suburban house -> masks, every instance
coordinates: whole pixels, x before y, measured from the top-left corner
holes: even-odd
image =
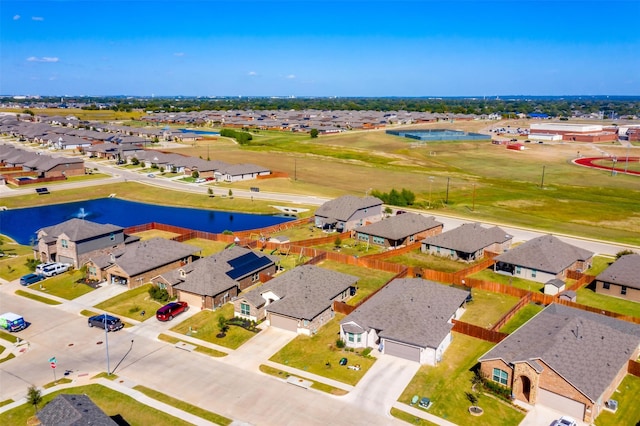
[[[201,249],[194,246],[159,237],[128,244],[123,248],[104,255],[92,257],[87,263],[88,278],[100,281],[106,281],[111,284],[118,284],[125,285],[131,289],[152,281],[152,278],[158,275],[188,264],[192,262],[197,254]]]
[[[379,199],[375,197],[369,196],[363,198],[350,195],[346,195],[326,202],[317,209],[315,213],[315,226],[319,228],[334,230],[341,232],[349,231],[355,228],[366,224],[380,221],[383,216],[382,208],[383,202]]]
[[[442,360],[442,356],[452,340],[452,319],[458,318],[464,313],[466,300],[470,292],[418,278],[394,279],[340,322],[340,337],[349,348],[376,348],[383,353],[429,365],[435,365]]]
[[[551,304],[481,357],[481,371],[486,378],[511,389],[514,398],[529,404],[547,406],[590,424],[599,415],[608,400],[615,397],[614,393],[627,372],[629,360],[636,360],[640,354],[640,325],[634,324],[598,314],[557,304]]]
[[[187,302],[190,306],[201,309],[214,309],[233,299],[243,290],[257,283],[266,276],[275,275],[277,258],[237,246],[233,246],[218,253],[197,260],[192,263],[173,269],[153,278],[153,283],[161,288],[165,288],[172,297],[177,297],[181,301]]]
[[[101,410],[87,395],[81,394],[60,394],[44,406],[41,410],[37,411],[36,416],[42,426],[80,425],[115,426],[119,424]]]
[[[593,252],[580,248],[564,242],[552,235],[545,235],[528,241],[506,252],[495,257],[496,263],[494,267],[494,272],[505,273],[517,277],[534,281],[545,283],[552,279],[556,278],[564,281],[567,277],[567,271],[583,271],[591,267]]]
[[[435,220],[433,216],[424,216],[419,214],[409,213],[393,216],[386,219],[367,225],[355,228],[352,232],[352,237],[363,243],[382,246],[391,249],[411,244],[423,238],[433,235],[439,234],[442,230],[443,224]]]
[[[37,231],[37,242],[34,247],[34,255],[42,262],[59,262],[72,264],[76,268],[82,267],[91,257],[104,255],[117,250],[123,249],[129,237],[124,232],[124,228],[114,225],[97,223],[78,218],[73,218],[56,225],[42,228]]]
[[[640,254],[633,254],[623,255],[596,277],[596,292],[620,298],[631,300],[636,302],[640,302]]]
[[[234,301],[234,308],[235,316],[256,321],[266,319],[268,325],[307,335],[313,335],[320,327],[333,318],[333,301],[345,301],[355,293],[355,287],[359,278],[354,276],[326,269],[312,265],[302,265],[280,275],[243,295]]]
[[[508,250],[511,246],[513,237],[499,227],[495,226],[487,228],[478,223],[465,223],[455,228],[437,235],[430,236],[422,241],[421,252],[448,257],[454,260],[459,260],[467,262],[472,262],[483,258],[486,251],[497,253],[502,253]]]

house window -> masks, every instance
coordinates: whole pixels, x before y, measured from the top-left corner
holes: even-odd
[[[63,240],[62,238],[61,243],[62,248],[68,248],[68,241],[64,239]]]
[[[438,253],[439,255],[440,251],[440,247],[436,247],[436,253]]]
[[[520,273],[521,275],[521,268],[520,266],[516,266],[515,269],[515,273],[519,275]]]
[[[250,308],[249,304],[245,303],[241,303],[240,306],[240,310],[242,315],[249,316],[250,314]]]
[[[492,380],[496,382],[506,386],[507,384],[508,377],[508,373],[505,371],[501,370],[497,368],[493,368],[493,373]]]
[[[96,275],[97,273],[97,268],[93,266],[89,266],[88,269],[89,274],[92,275]]]
[[[536,278],[537,272],[536,270],[532,270],[531,272],[531,276],[532,278]]]
[[[409,242],[412,243],[415,241],[415,236],[413,235],[412,234],[409,238]]]
[[[454,257],[455,253],[455,250],[451,249],[450,252],[450,256]]]
[[[369,236],[367,234],[359,233],[357,235],[358,240],[364,241],[368,241],[369,240]]]
[[[377,244],[384,245],[385,239],[381,237],[378,237],[374,236],[373,239],[374,244]]]
[[[161,289],[165,290],[166,288],[166,284],[163,282],[158,282],[156,283],[158,288]]]
[[[111,241],[114,241],[115,239],[115,234],[113,233],[111,233],[109,237]]]
[[[254,273],[252,276],[252,282],[254,283],[258,281],[259,279],[259,273]]]
[[[627,286],[621,286],[621,289],[620,294],[622,295],[626,295],[627,293]]]
[[[606,282],[603,282],[603,289],[608,289],[606,290],[610,289],[610,283]]]
[[[355,341],[355,337],[354,333],[347,333],[347,338],[348,342],[353,343]]]
[[[310,322],[308,321],[310,320],[305,320],[307,319],[303,320],[303,325],[304,327],[308,327]]]

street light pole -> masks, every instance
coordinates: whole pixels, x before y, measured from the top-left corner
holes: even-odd
[[[107,375],[110,376],[110,363],[109,359],[108,338],[108,334],[107,315],[105,311],[104,316],[104,323],[106,351],[107,369]]]

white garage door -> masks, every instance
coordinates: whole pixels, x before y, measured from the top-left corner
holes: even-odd
[[[295,332],[297,332],[297,328],[298,322],[296,319],[285,317],[271,313],[270,316],[270,325],[276,327]]]
[[[384,353],[413,361],[420,362],[420,348],[403,344],[396,342],[385,340],[384,343]]]
[[[203,309],[202,296],[196,294],[178,291],[178,297],[179,301],[183,301],[187,303],[191,309],[195,309],[199,310]]]
[[[585,405],[579,402],[555,393],[543,389],[539,389],[537,403],[544,405],[566,415],[568,415],[580,421],[584,418]]]

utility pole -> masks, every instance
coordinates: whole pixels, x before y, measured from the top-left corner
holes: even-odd
[[[294,181],[297,181],[297,159],[294,158]]]
[[[449,190],[450,177],[447,177],[447,182],[446,193],[446,197],[445,204],[449,205],[448,204]]]
[[[472,211],[475,211],[475,202],[476,190],[476,186],[474,182],[473,186],[472,201]]]
[[[111,376],[110,367],[109,355],[108,342],[108,332],[107,315],[105,311],[104,318],[104,324],[106,349],[107,367],[107,376]]]
[[[543,189],[544,183],[545,167],[547,166],[543,165],[542,176],[541,180],[540,189]]]

